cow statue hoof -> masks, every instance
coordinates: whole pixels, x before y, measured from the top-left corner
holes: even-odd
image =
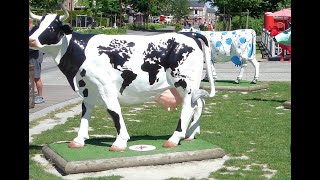
[[[240,82],[240,81],[241,80],[237,79],[232,83],[237,84],[241,83]]]
[[[161,146],[167,148],[172,148],[177,146],[178,145],[170,141],[165,141],[163,145]]]
[[[112,145],[109,149],[109,151],[116,152],[123,152],[127,149],[125,148],[121,148],[117,146]]]
[[[257,84],[257,80],[255,80],[257,79],[253,80],[250,84]]]
[[[73,141],[69,143],[68,146],[70,148],[80,148],[84,146],[83,144],[78,143],[74,141]]]

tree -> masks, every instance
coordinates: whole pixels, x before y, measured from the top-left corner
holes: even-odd
[[[172,3],[172,13],[175,17],[178,23],[181,19],[181,18],[186,16],[189,15],[190,12],[188,0],[173,0]]]
[[[30,6],[36,9],[44,9],[45,12],[51,12],[56,9],[60,8],[61,1],[62,2],[64,1],[62,0],[29,0],[29,2]]]
[[[269,1],[261,0],[198,0],[204,2],[210,2],[211,7],[217,6],[218,8],[219,13],[232,12],[239,12],[241,7],[242,11],[248,9],[250,12],[250,16],[253,17],[260,17],[266,12],[272,12],[283,9],[284,8],[291,7],[291,0],[267,0]]]

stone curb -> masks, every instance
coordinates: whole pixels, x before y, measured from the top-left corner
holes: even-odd
[[[202,150],[190,151],[179,152],[167,153],[151,155],[138,156],[126,157],[121,157],[101,159],[86,160],[80,161],[67,161],[47,146],[42,147],[43,154],[65,174],[70,174],[101,171],[112,169],[122,168],[129,167],[144,166],[161,165],[165,164],[178,163],[190,161],[199,161],[209,159],[221,158],[226,154],[222,148],[215,148]]]
[[[66,106],[80,102],[82,99],[83,98],[80,97],[76,98],[60,103],[50,106],[35,112],[29,115],[29,122],[33,121],[34,120],[44,116],[54,111],[65,107]]]
[[[262,84],[262,85],[246,86],[215,86],[215,89],[218,90],[235,91],[249,91],[247,92],[253,91],[265,89],[267,89],[269,85],[267,84]],[[200,86],[201,89],[210,90],[210,86]]]

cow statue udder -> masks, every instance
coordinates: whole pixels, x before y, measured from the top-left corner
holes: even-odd
[[[213,74],[213,78],[217,80],[217,74],[215,70],[214,63],[217,62],[226,62],[231,60],[235,65],[235,66],[240,67],[240,72],[236,79],[233,83],[239,84],[245,70],[248,60],[254,67],[255,73],[251,84],[256,84],[258,80],[259,76],[259,63],[256,59],[256,32],[252,29],[240,29],[229,31],[201,31],[196,29],[192,27],[193,28],[187,29],[183,29],[179,32],[194,32],[202,34],[206,36],[209,41],[210,46],[211,50],[211,58]]]
[[[77,148],[85,146],[85,140],[89,138],[88,130],[90,117],[95,105],[105,105],[107,110],[114,122],[117,134],[116,138],[109,150],[114,151],[124,151],[130,138],[121,112],[121,104],[133,104],[153,101],[158,96],[166,90],[175,88],[182,99],[182,105],[181,114],[176,128],[172,136],[162,146],[168,148],[177,146],[181,139],[193,139],[196,133],[200,131],[199,121],[204,103],[203,97],[212,97],[216,94],[212,77],[210,94],[206,91],[200,88],[203,65],[207,66],[208,78],[212,76],[210,68],[210,53],[207,39],[202,35],[194,33],[166,33],[147,37],[135,35],[121,35],[87,34],[72,32],[70,25],[64,25],[63,21],[67,19],[69,14],[63,5],[64,15],[48,14],[41,16],[36,15],[29,11],[30,17],[41,22],[29,37],[29,48],[39,50],[52,56],[58,67],[66,77],[72,89],[78,93],[83,99],[81,121],[77,137],[67,145],[71,148]],[[191,118],[190,129],[188,125]]]

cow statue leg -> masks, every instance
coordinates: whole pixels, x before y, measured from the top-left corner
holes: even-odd
[[[200,98],[197,101],[197,105],[195,109],[194,116],[193,114],[193,119],[190,125],[188,130],[187,131],[185,139],[186,140],[190,141],[194,139],[196,133],[200,134],[200,118],[202,113],[203,107],[205,103],[204,99]]]
[[[78,132],[78,136],[71,142],[68,145],[69,148],[79,148],[84,146],[86,138],[87,139],[89,139],[88,131],[89,125],[89,121],[91,117],[91,116],[94,106],[90,104],[83,101],[82,106],[82,115],[80,125]]]
[[[256,59],[255,57],[254,59],[250,60],[249,58],[249,60],[252,64],[254,66],[255,72],[254,78],[251,82],[251,84],[256,84],[259,78],[259,63]]]
[[[240,72],[237,78],[234,82],[235,84],[239,84],[242,79],[243,75],[244,72],[247,66],[247,63],[242,63],[244,64],[241,64],[240,68]]]
[[[198,100],[202,96],[206,96],[207,98],[210,94],[206,91],[201,89],[197,89],[190,93],[186,93],[183,99],[183,103],[180,118],[177,126],[175,131],[171,137],[165,142],[164,141],[163,147],[169,148],[176,147],[180,141],[180,140],[185,138],[187,133],[187,129],[190,121],[194,113]],[[200,117],[201,115],[201,111],[196,111],[200,114],[196,114]],[[194,124],[198,122],[197,120]]]
[[[130,138],[129,134],[128,134],[126,126],[121,112],[121,108],[118,99],[117,100],[116,96],[111,96],[113,95],[107,97],[107,96],[102,95],[104,101],[107,107],[107,110],[114,122],[115,127],[117,132],[116,140],[113,143],[109,150],[110,151],[120,152],[125,150],[127,146],[127,142]]]
[[[217,79],[217,74],[214,66],[214,62],[213,64],[211,60],[210,63],[211,61],[211,67],[213,80],[215,83]]]

